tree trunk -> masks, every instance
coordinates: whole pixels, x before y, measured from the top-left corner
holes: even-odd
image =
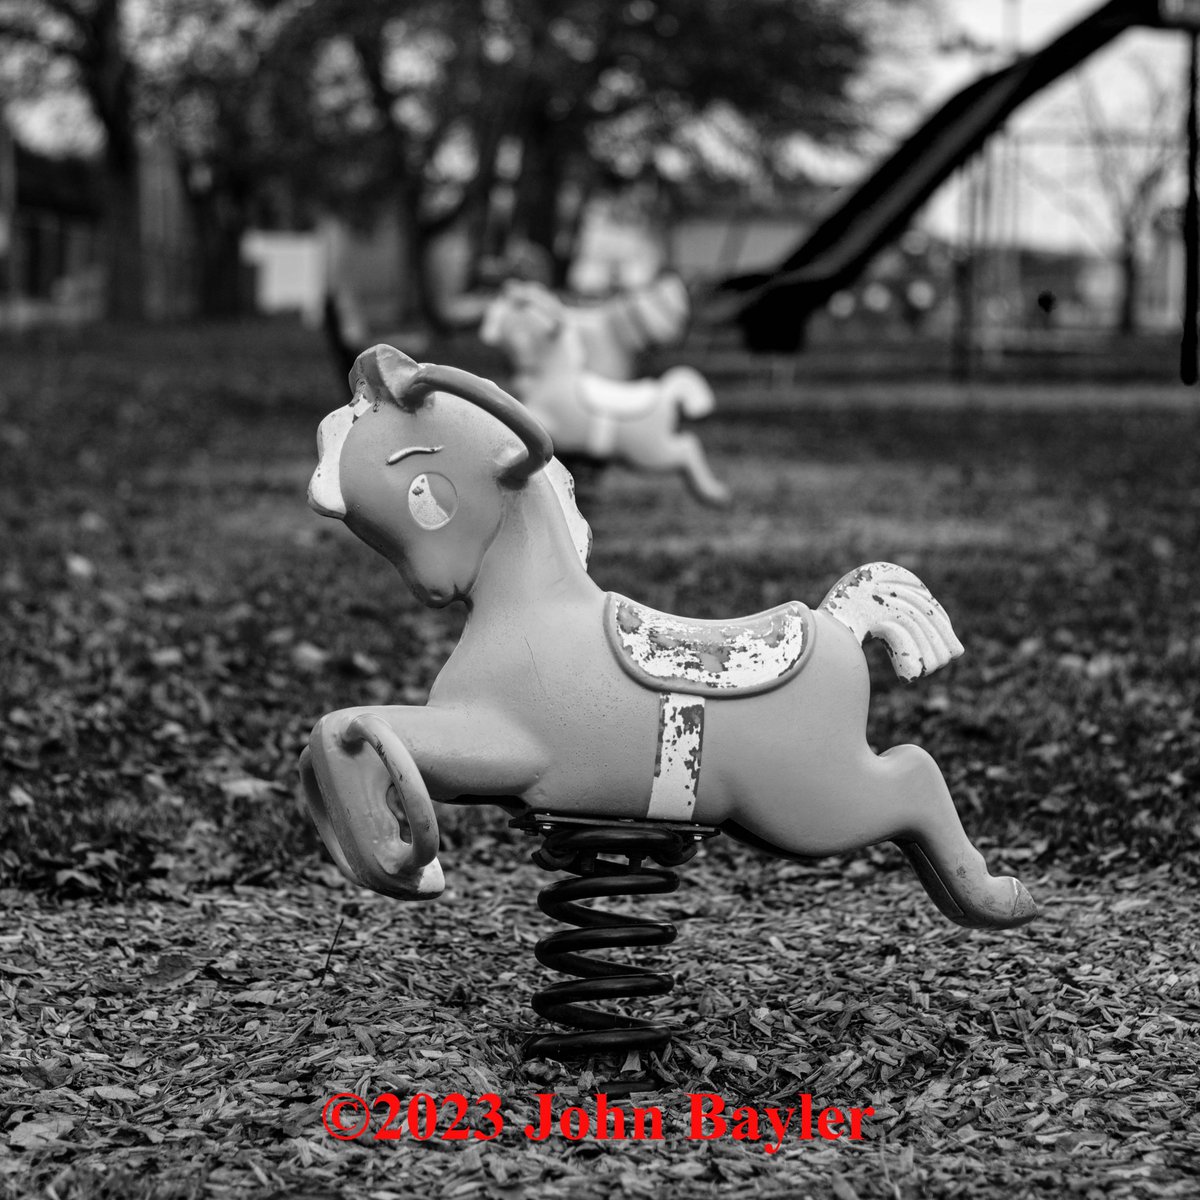
[[[589,181],[581,180],[577,186],[570,214],[566,219],[559,240],[559,253],[554,256],[554,287],[563,290],[567,285],[570,270],[579,254],[588,207],[593,191]]]
[[[248,299],[245,286],[245,270],[241,257],[241,243],[245,223],[216,197],[206,197],[203,201],[193,204],[194,224],[196,234],[199,274],[197,296],[200,316],[216,318],[229,318],[244,315]]]
[[[467,290],[476,290],[484,282],[482,268],[485,257],[491,252],[494,227],[493,195],[496,176],[494,157],[481,165],[480,176],[473,186],[476,194],[466,208],[463,225],[468,248]]]
[[[465,214],[464,232],[468,249],[467,291],[477,290],[484,282],[482,268],[485,257],[490,223],[491,205],[486,197],[475,203]]]
[[[1138,330],[1138,305],[1140,286],[1140,265],[1138,257],[1136,235],[1127,229],[1123,234],[1119,259],[1121,284],[1118,330],[1122,335],[1134,335]]]
[[[105,133],[104,170],[104,222],[106,249],[108,316],[118,319],[142,319],[145,307],[140,184],[140,158],[135,117],[135,70],[122,41],[122,8],[120,0],[97,0],[87,20],[78,25],[83,42],[78,60],[82,81]]]
[[[398,274],[400,279],[398,319],[403,323],[415,315],[436,332],[445,333],[448,329],[448,324],[437,304],[437,290],[433,280],[430,241],[419,215],[419,191],[402,187],[399,206],[399,223],[401,247],[401,262]]]
[[[535,113],[527,129],[523,142],[520,173],[517,183],[512,233],[545,250],[558,273],[559,200],[564,176],[564,163],[557,139],[557,131],[541,113]]]
[[[136,154],[131,161],[106,162],[103,184],[107,316],[120,320],[140,320],[144,314],[144,271],[141,229],[141,204]]]

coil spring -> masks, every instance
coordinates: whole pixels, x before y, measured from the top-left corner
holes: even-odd
[[[541,1017],[577,1028],[578,1032],[537,1034],[526,1040],[523,1050],[525,1058],[544,1057],[564,1061],[602,1052],[663,1051],[674,1032],[660,1022],[590,1007],[593,1002],[623,999],[643,1000],[668,993],[674,985],[673,976],[587,955],[591,951],[669,945],[678,934],[671,922],[605,912],[581,902],[606,897],[667,894],[677,889],[679,878],[671,868],[693,857],[701,839],[717,832],[707,827],[645,822],[606,823],[536,817],[514,822],[530,832],[540,832],[544,839],[532,860],[548,869],[569,871],[577,877],[551,883],[539,893],[538,907],[547,915],[578,928],[550,933],[538,942],[534,953],[542,965],[580,978],[552,984],[534,995],[532,1006]],[[608,862],[598,855],[621,856],[626,862]],[[660,865],[642,865],[646,858]]]

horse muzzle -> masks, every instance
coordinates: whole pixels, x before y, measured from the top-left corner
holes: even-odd
[[[320,423],[317,434],[318,464],[310,480],[307,496],[308,504],[320,515],[341,519],[345,517],[347,510],[342,492],[340,476],[340,459],[343,446],[358,414],[348,404],[327,415]]]

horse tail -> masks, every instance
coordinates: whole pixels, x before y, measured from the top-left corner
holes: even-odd
[[[649,346],[664,346],[679,340],[685,332],[691,315],[690,299],[686,286],[677,274],[666,273],[644,287],[630,292],[610,302],[609,315],[611,327],[621,344],[631,351],[639,351]]]
[[[932,673],[963,653],[963,647],[954,632],[946,612],[918,577],[904,568],[890,563],[878,562],[862,566],[844,576],[827,594],[820,607],[852,631],[862,643],[869,635],[885,641],[894,671],[901,679],[908,680]]]
[[[701,374],[691,367],[678,366],[669,369],[662,376],[660,382],[669,400],[674,403],[682,414],[692,420],[708,416],[715,407],[714,395],[710,386]]]

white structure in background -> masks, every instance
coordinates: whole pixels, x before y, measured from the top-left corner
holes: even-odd
[[[394,328],[404,297],[407,256],[395,222],[385,219],[362,231],[335,217],[327,216],[310,232],[249,231],[243,240],[242,257],[256,269],[256,308],[265,313],[299,312],[306,323],[316,326],[321,322],[326,295],[335,295],[348,337],[358,342],[373,329]],[[464,285],[467,269],[466,239],[453,233],[438,239],[430,250],[436,260],[430,275],[445,289],[439,298],[443,305],[451,304]]]
[[[255,300],[258,311],[269,314],[299,312],[308,324],[319,324],[326,277],[325,252],[320,236],[313,233],[251,231],[242,240],[242,258],[255,268]]]
[[[320,325],[326,294],[336,292],[347,323],[354,328],[366,327],[368,314],[388,302],[395,305],[397,276],[401,273],[400,243],[394,227],[382,222],[367,236],[354,234],[344,223],[327,217],[312,232],[248,231],[242,242],[242,256],[255,270],[255,294],[257,311],[269,314],[298,312],[309,326]]]

